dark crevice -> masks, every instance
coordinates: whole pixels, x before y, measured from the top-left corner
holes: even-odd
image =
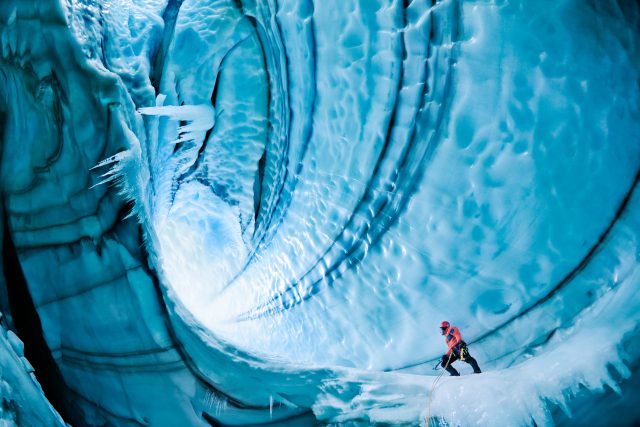
[[[261,54],[262,58],[262,66],[266,73],[267,97],[266,106],[267,104],[266,115],[266,120],[267,124],[266,128],[265,149],[258,163],[258,169],[256,173],[256,180],[254,183],[254,222],[256,225],[254,229],[254,234],[258,227],[258,220],[262,204],[263,184],[267,161],[268,147],[272,125],[271,110],[269,107],[272,101],[272,85],[271,80],[272,78],[267,56],[268,54],[262,41],[263,36],[260,24],[256,18],[248,15],[244,15],[252,25]]]
[[[301,426],[315,426],[326,425],[318,421],[311,410],[297,414],[294,414],[288,417],[282,418],[265,423],[259,423],[260,426]],[[222,427],[226,425],[219,422],[211,415],[206,412],[202,412],[203,419],[209,423],[213,427]],[[241,424],[240,427],[256,426],[257,424],[251,423],[253,424]]]
[[[208,422],[212,427],[222,427],[222,423],[221,425],[217,420],[207,413],[206,412],[202,412],[202,416],[204,420]]]
[[[219,83],[221,79],[221,74],[223,70],[223,68],[224,58],[226,58],[226,54],[223,59],[220,64],[220,67],[216,76],[216,77],[211,97],[211,104],[217,112],[217,100],[219,88]]]
[[[258,222],[257,221],[261,206],[263,182],[264,178],[266,162],[267,150],[265,149],[259,161],[254,184],[254,221]]]
[[[64,345],[59,346],[61,347],[51,349],[51,353],[59,352],[67,354],[74,354],[83,356],[85,359],[94,358],[106,359],[113,358],[117,359],[124,358],[134,358],[150,356],[155,356],[164,353],[175,351],[176,349],[175,345],[170,345],[162,347],[157,347],[148,349],[144,349],[136,351],[116,352],[112,352],[106,353],[102,351],[99,352],[76,348]]]
[[[274,216],[287,178],[289,143],[289,137],[291,129],[291,92],[282,88],[279,77],[289,80],[289,70],[291,66],[289,56],[282,43],[282,33],[278,24],[273,25],[270,32],[266,27],[259,24],[257,19],[247,16],[254,26],[262,50],[265,67],[268,77],[268,117],[266,145],[267,154],[264,171],[269,170],[273,176],[273,182],[267,189],[261,189],[261,198],[265,198],[265,203],[260,202],[264,209],[262,215],[258,214],[255,225],[253,241],[256,242],[248,257],[247,266],[255,254],[258,244],[263,244],[267,238],[269,227]],[[276,59],[273,49],[266,49],[265,46],[270,44],[282,51],[283,57],[281,63]],[[276,92],[281,98],[278,103],[279,109],[275,108]],[[272,139],[279,142],[276,144],[271,144]],[[274,41],[269,40],[270,33]]]
[[[0,277],[0,313],[3,313],[0,317],[0,327],[4,326],[15,330],[13,323],[9,302],[9,298],[4,280],[4,277]],[[5,111],[0,110],[0,143],[4,142],[4,132],[7,115]],[[4,222],[4,212],[0,210],[1,219],[0,220]],[[0,68],[0,76],[4,75],[4,73]],[[0,102],[2,102],[3,98],[0,98]]]
[[[10,308],[14,324],[19,337],[24,343],[24,355],[35,369],[35,374],[44,392],[45,396],[63,418],[77,425],[82,425],[82,421],[75,418],[76,411],[72,410],[69,402],[65,400],[66,388],[61,373],[50,352],[45,340],[40,320],[27,286],[26,280],[20,265],[16,249],[13,243],[7,221],[5,219],[4,223],[3,246],[3,265],[6,282]]]
[[[244,7],[241,0],[233,0],[233,3],[236,8],[243,16],[244,14]]]
[[[176,23],[180,8],[184,0],[169,0],[162,17],[164,24],[164,32],[161,44],[157,49],[150,62],[151,66],[150,79],[151,83],[155,89],[156,95],[160,93],[160,83],[162,78],[165,59],[171,41],[172,41],[175,30]]]
[[[107,371],[111,373],[131,373],[135,374],[144,373],[153,373],[176,372],[182,371],[186,369],[185,365],[181,359],[162,362],[158,361],[151,361],[144,363],[140,363],[132,364],[128,361],[121,363],[108,362],[104,361],[90,360],[80,357],[75,357],[62,352],[61,361],[69,365],[74,365],[78,367],[83,368],[90,372]]]

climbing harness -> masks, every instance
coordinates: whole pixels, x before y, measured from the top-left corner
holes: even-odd
[[[428,414],[425,420],[425,427],[430,427],[431,417],[431,405],[433,393],[436,386],[446,371],[446,367],[449,366],[450,361],[453,354],[453,350],[449,353],[449,357],[446,363],[441,367],[445,368],[437,377],[434,381],[430,390],[429,395],[428,410]],[[438,364],[442,364],[439,361],[434,368],[435,369],[437,368]]]

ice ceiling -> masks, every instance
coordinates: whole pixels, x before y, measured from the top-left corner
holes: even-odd
[[[0,4],[0,180],[3,214],[2,333],[0,337],[0,419],[8,425],[65,425],[58,414],[74,425],[156,426],[345,423],[424,424],[427,418],[445,425],[601,425],[638,423],[640,288],[640,3],[621,0],[460,1],[390,0],[3,0]],[[445,318],[460,328],[485,373],[443,379],[431,396],[435,362],[446,349],[437,327]]]

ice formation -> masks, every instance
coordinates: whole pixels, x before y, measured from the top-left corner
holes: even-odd
[[[640,3],[622,0],[361,0],[3,0],[0,4],[0,103],[3,272],[0,284],[0,424],[155,426],[365,424],[448,425],[637,425],[640,421],[639,344],[640,300]],[[439,379],[432,367],[445,348],[437,327],[444,318],[460,327],[484,373]]]

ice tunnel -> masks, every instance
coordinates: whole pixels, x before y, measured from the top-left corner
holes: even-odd
[[[625,0],[0,0],[0,168],[2,252],[0,279],[0,424],[4,426],[311,426],[315,425],[528,426],[631,426],[640,425],[640,99],[640,2]],[[448,348],[438,326],[445,319],[458,327],[483,373],[458,360],[459,377],[434,367]]]

